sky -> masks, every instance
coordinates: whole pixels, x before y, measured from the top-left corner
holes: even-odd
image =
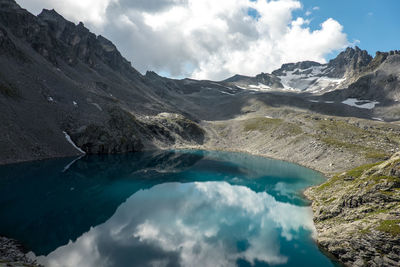
[[[262,72],[270,72],[280,67],[284,63],[311,60],[323,63],[334,57],[346,47],[356,45],[374,55],[376,51],[385,51],[400,49],[400,0],[394,0],[273,0],[101,0],[16,0],[20,5],[36,15],[44,8],[54,9],[67,19],[77,23],[81,21],[93,32],[109,39],[117,46],[122,55],[132,62],[133,67],[144,73],[148,70],[155,71],[161,75],[176,78],[188,77],[198,79],[223,80],[235,74],[249,75],[253,76]]]

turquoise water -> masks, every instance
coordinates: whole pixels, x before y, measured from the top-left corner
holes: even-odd
[[[156,152],[106,156],[87,156],[75,161],[71,159],[59,159],[11,165],[0,167],[0,234],[19,240],[37,257],[38,262],[48,266],[252,266],[335,266],[319,249],[311,237],[315,234],[309,203],[301,196],[301,191],[311,185],[321,183],[324,179],[319,173],[290,163],[237,153],[194,151]]]

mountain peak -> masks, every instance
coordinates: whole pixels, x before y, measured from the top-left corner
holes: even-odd
[[[37,17],[45,21],[63,22],[67,22],[67,21],[63,16],[58,13],[53,9],[49,10],[47,9],[43,9],[41,13]]]
[[[296,69],[305,70],[303,69],[308,69],[314,66],[321,66],[321,64],[317,62],[311,61],[303,61],[295,63],[290,63],[282,64],[281,68],[276,70],[272,72],[273,75],[280,76],[284,74],[282,73],[289,71],[293,71]]]
[[[328,67],[334,69],[329,74],[330,77],[340,78],[344,76],[350,76],[354,74],[362,71],[362,69],[366,67],[372,60],[372,56],[368,54],[367,50],[362,50],[357,46],[353,47],[355,48],[349,47],[344,51],[339,54],[336,58],[329,61]]]

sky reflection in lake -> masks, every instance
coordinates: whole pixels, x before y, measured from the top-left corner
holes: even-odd
[[[233,266],[332,266],[331,262],[320,252],[311,237],[314,231],[311,210],[299,193],[301,189],[321,181],[322,177],[317,173],[293,164],[236,153],[182,151],[178,152],[162,152],[124,157],[86,157],[72,164],[65,173],[59,161],[47,163],[46,168],[38,165],[30,166],[26,175],[19,174],[17,182],[11,167],[0,169],[0,173],[7,174],[4,179],[0,179],[0,194],[3,188],[12,189],[18,195],[22,183],[27,186],[18,196],[25,200],[0,195],[0,204],[8,200],[9,205],[5,210],[13,212],[24,203],[26,208],[36,210],[37,214],[19,215],[8,219],[0,213],[0,219],[5,217],[5,221],[0,224],[0,234],[4,232],[24,242],[38,257],[39,262],[47,266]],[[42,219],[39,215],[52,218],[52,222]],[[31,190],[28,184],[36,186],[36,190]],[[23,223],[24,227],[12,227]]]

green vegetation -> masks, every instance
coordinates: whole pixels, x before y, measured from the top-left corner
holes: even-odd
[[[316,191],[319,192],[320,192],[332,186],[337,182],[344,179],[338,175],[335,175],[335,176],[331,178],[326,182],[315,188]]]
[[[382,163],[383,162],[376,162],[378,163],[367,164],[360,166],[346,172],[345,174],[341,175],[336,175],[330,179],[328,181],[317,187],[314,189],[318,192],[320,192],[328,188],[333,186],[336,183],[340,181],[341,182],[345,182],[344,178],[347,177],[351,177],[354,179],[360,178],[365,171],[370,169],[373,167],[378,165]]]
[[[375,146],[381,142],[377,142],[376,136],[380,136],[380,139],[386,144],[390,143],[392,146],[398,140],[398,136],[394,135],[392,139],[391,133],[382,133],[383,128],[376,132],[374,129],[366,130],[346,121],[329,119],[331,120],[321,120],[317,121],[319,132],[313,136],[329,146],[341,149],[345,149],[354,153],[360,154],[364,154],[365,157],[369,159],[382,160],[387,159],[391,154],[380,147]]]
[[[366,213],[366,218],[372,216],[384,213],[388,213],[389,212],[393,209],[397,208],[399,206],[396,204],[393,205],[385,207],[387,208],[382,208],[371,210],[371,211]]]
[[[384,152],[384,151],[361,145],[349,142],[345,142],[347,141],[345,140],[354,141],[353,137],[349,137],[341,139],[340,136],[338,137],[320,137],[321,141],[330,146],[343,149],[346,149],[355,153],[365,153],[365,157],[370,159],[374,159],[381,160],[385,159],[390,155]]]
[[[331,137],[324,137],[320,140],[329,145],[336,147],[350,150],[359,151],[366,150],[367,148],[363,146],[351,143],[344,142],[335,138]],[[342,140],[347,140],[345,139],[344,139]]]
[[[383,232],[388,233],[395,236],[400,235],[400,220],[383,220],[385,221],[381,221],[379,226],[376,229],[379,231]]]
[[[360,233],[364,235],[366,235],[370,234],[371,230],[371,227],[367,227],[358,231],[360,232]]]
[[[378,183],[379,182],[383,181],[381,180],[386,180],[387,182],[400,183],[400,178],[392,176],[388,176],[380,175],[378,176],[372,176],[373,180]]]
[[[319,121],[318,122],[318,127],[327,134],[330,133],[339,134],[342,136],[359,136],[368,132],[358,127],[344,121],[338,120],[321,120]]]
[[[284,121],[281,119],[261,118],[253,118],[245,121],[244,126],[244,130],[247,131],[256,131],[254,130],[261,131],[266,131],[270,130],[270,129],[280,125]]]
[[[385,159],[390,156],[390,154],[382,152],[370,151],[372,152],[367,152],[365,156],[366,156],[366,158],[372,159],[376,159],[381,160]]]
[[[363,173],[367,170],[372,168],[373,167],[383,163],[384,162],[376,162],[378,163],[367,164],[357,167],[347,172],[347,176],[354,177],[352,178],[357,178],[361,177]]]
[[[265,132],[273,130],[276,131],[278,136],[295,136],[299,135],[303,133],[302,129],[298,125],[291,123],[283,121],[285,120],[279,119],[268,118],[262,117],[254,118],[249,119],[244,122],[244,131],[256,131]]]

